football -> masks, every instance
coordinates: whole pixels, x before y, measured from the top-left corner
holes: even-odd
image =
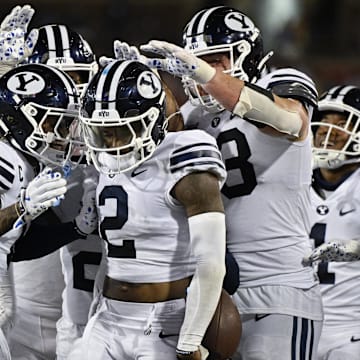
[[[240,341],[242,330],[241,318],[238,311],[229,294],[223,289],[216,310],[203,339],[202,344],[211,353],[206,360],[225,360],[232,356],[238,347]]]

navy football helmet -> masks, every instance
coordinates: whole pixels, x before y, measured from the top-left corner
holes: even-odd
[[[313,145],[313,161],[315,167],[323,167],[331,169],[335,169],[347,164],[356,163],[360,162],[360,88],[352,85],[346,86],[337,86],[333,87],[320,96],[318,104],[318,108],[314,113],[311,124],[314,137],[319,127],[327,130],[320,144]],[[339,125],[320,120],[328,113],[338,113],[344,115],[344,121]],[[333,128],[347,136],[347,139],[342,148],[338,149],[334,149],[334,137]]]
[[[40,63],[50,65],[69,73],[73,78],[80,94],[82,93],[87,84],[98,69],[98,65],[94,54],[89,45],[80,34],[65,25],[53,24],[55,25],[46,25],[39,28],[39,37],[32,54],[28,59],[28,63]]]
[[[78,93],[74,83],[68,75],[55,68],[40,64],[28,64],[14,68],[3,75],[0,79],[0,133],[5,138],[17,149],[34,157],[46,164],[64,165],[70,156],[72,151],[71,128],[78,117],[79,101]]]
[[[140,62],[116,60],[111,62],[94,76],[87,88],[81,103],[80,118],[83,130],[83,135],[92,161],[97,169],[103,173],[109,174],[120,173],[134,168],[150,157],[165,136],[167,124],[165,117],[165,93],[160,78],[149,68]]]
[[[259,77],[272,53],[264,54],[262,37],[259,30],[250,18],[233,8],[225,6],[217,6],[212,8],[199,11],[190,21],[185,27],[183,33],[183,42],[184,48],[197,56],[207,55],[217,53],[226,53],[230,59],[231,67],[227,72],[233,76],[249,82],[255,82]],[[185,91],[194,105],[203,105],[208,108],[214,107],[214,99],[210,97],[201,97],[196,88],[195,83],[185,76],[183,80]]]

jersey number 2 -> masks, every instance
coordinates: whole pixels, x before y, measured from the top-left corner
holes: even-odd
[[[128,196],[122,186],[106,186],[102,191],[99,197],[99,206],[105,205],[105,200],[111,198],[116,200],[116,215],[111,217],[105,217],[102,221],[100,225],[100,231],[102,238],[108,242],[108,256],[115,258],[136,258],[135,241],[130,239],[128,240],[123,240],[123,246],[117,246],[110,243],[106,235],[106,230],[118,230],[122,228],[128,219]]]

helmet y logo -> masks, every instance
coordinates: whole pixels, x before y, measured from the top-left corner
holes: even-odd
[[[13,92],[19,94],[27,94],[27,95],[40,93],[44,89],[45,85],[45,80],[38,75],[32,72],[22,72],[10,77],[7,83],[7,87]]]
[[[249,31],[254,29],[254,25],[250,19],[242,14],[241,13],[231,12],[225,16],[224,22],[229,28],[234,30],[237,31]]]
[[[160,80],[156,75],[149,71],[143,71],[145,72],[141,73],[137,81],[137,87],[139,94],[143,97],[147,99],[152,99],[158,97],[161,92],[162,88]]]

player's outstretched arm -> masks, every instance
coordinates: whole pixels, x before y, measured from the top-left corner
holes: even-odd
[[[241,117],[246,117],[269,126],[278,132],[288,135],[298,140],[305,138],[308,133],[308,125],[309,121],[307,112],[300,102],[293,99],[281,98],[273,94],[272,92],[247,83],[242,80],[213,67],[203,60],[186,50],[173,44],[164,41],[152,40],[148,44],[140,46],[141,50],[161,56],[157,58],[148,58],[146,63],[149,67],[168,72],[169,74],[180,77],[190,77],[206,90],[205,91],[211,95],[227,110]]]

